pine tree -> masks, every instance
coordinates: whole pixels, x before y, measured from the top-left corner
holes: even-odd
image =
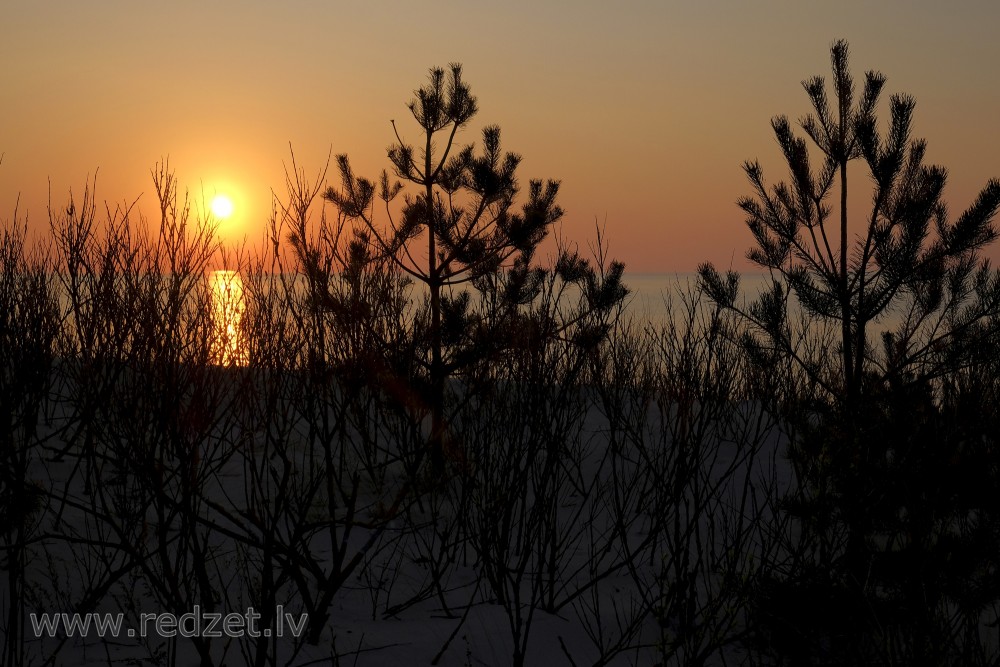
[[[799,122],[806,137],[798,137],[785,115],[770,122],[789,169],[790,180],[768,188],[758,161],[743,164],[754,193],[738,202],[756,242],[747,258],[772,276],[771,286],[747,307],[739,299],[739,276],[731,270],[725,278],[709,263],[699,267],[702,287],[719,306],[735,312],[744,326],[742,346],[772,379],[776,368],[788,368],[788,383],[779,411],[793,436],[788,451],[802,492],[785,499],[785,504],[799,519],[803,535],[817,539],[815,571],[867,598],[853,611],[878,617],[871,627],[886,627],[878,603],[893,603],[909,609],[914,659],[936,661],[928,639],[933,620],[917,607],[931,608],[948,597],[933,567],[945,543],[955,545],[970,536],[953,534],[967,528],[982,537],[997,528],[984,519],[994,511],[967,500],[978,491],[955,486],[955,474],[981,458],[983,437],[955,425],[948,386],[970,366],[997,354],[1000,337],[1000,275],[981,254],[998,235],[992,222],[1000,206],[1000,182],[991,179],[968,209],[951,222],[944,199],[946,169],[924,163],[926,143],[910,138],[915,100],[899,93],[890,97],[888,128],[880,129],[876,113],[886,79],[878,72],[867,72],[859,99],[849,70],[847,42],[832,45],[832,92],[819,75],[802,82],[813,111]],[[856,192],[856,181],[847,178],[859,161],[870,184],[872,205],[862,220],[852,220],[848,194]],[[983,524],[947,523],[970,511],[980,511]],[[963,567],[982,562],[984,551],[963,552]],[[873,333],[881,328],[881,346],[873,344]],[[793,302],[803,319],[789,317]],[[795,392],[815,392],[812,400]],[[898,565],[908,563],[901,580]],[[831,345],[822,336],[833,331]],[[894,548],[909,554],[901,560]]]
[[[416,322],[414,329],[429,358],[419,360],[427,386],[425,391],[431,419],[427,448],[433,467],[439,474],[444,467],[446,430],[445,383],[473,360],[490,355],[506,343],[519,307],[531,302],[539,294],[546,272],[532,263],[537,248],[564,212],[557,203],[559,181],[529,180],[526,199],[518,211],[519,184],[516,176],[521,156],[501,150],[501,129],[494,124],[483,127],[481,147],[457,145],[458,136],[478,112],[477,100],[462,77],[462,66],[454,63],[448,69],[432,68],[427,83],[417,90],[408,108],[418,127],[418,139],[408,144],[393,120],[395,140],[388,150],[395,178],[383,171],[377,183],[354,174],[346,154],[336,157],[342,186],[326,190],[325,197],[344,217],[360,223],[355,241],[363,248],[362,256],[388,258],[395,270],[426,286],[428,322]],[[592,267],[573,253],[564,253],[556,264],[565,279],[584,285],[594,307],[608,309],[623,299],[626,291],[620,282],[624,266],[617,262],[599,279]],[[476,314],[468,287],[473,287],[494,304],[494,318]],[[377,196],[385,206],[387,221],[384,225],[375,219],[373,203]],[[404,194],[401,210],[394,219],[392,203],[405,189],[404,182],[416,191]]]

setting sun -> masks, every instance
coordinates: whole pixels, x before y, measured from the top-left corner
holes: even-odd
[[[211,210],[214,216],[219,219],[226,219],[232,215],[234,208],[232,200],[226,194],[217,194],[213,199],[211,203]]]

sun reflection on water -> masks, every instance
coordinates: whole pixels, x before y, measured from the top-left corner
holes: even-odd
[[[242,317],[245,309],[245,299],[243,283],[238,272],[230,270],[220,270],[211,272],[209,279],[214,327],[214,339],[212,349],[212,361],[219,365],[228,365],[245,366],[248,362],[248,356],[241,326]]]

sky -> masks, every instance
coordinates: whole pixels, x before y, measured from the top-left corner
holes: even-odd
[[[484,124],[500,124],[504,148],[523,155],[518,177],[561,180],[562,236],[586,249],[602,225],[611,255],[625,261],[630,272],[688,272],[704,261],[745,271],[751,239],[735,200],[750,192],[740,165],[747,159],[760,159],[769,182],[786,177],[769,122],[777,114],[799,119],[810,110],[800,81],[817,74],[829,77],[829,46],[838,38],[849,40],[855,80],[872,68],[888,76],[885,94],[905,92],[917,98],[914,135],[928,140],[928,161],[949,168],[948,199],[953,216],[965,208],[990,178],[1000,177],[999,2],[812,2],[526,1],[495,3],[435,0],[417,3],[335,1],[177,0],[167,3],[125,1],[5,0],[0,21],[0,223],[9,224],[16,209],[38,236],[48,232],[47,204],[64,205],[71,190],[78,197],[95,176],[98,201],[135,204],[149,218],[157,211],[150,171],[164,159],[198,202],[224,191],[233,199],[236,212],[219,227],[224,242],[259,242],[271,210],[272,192],[282,193],[291,151],[310,177],[319,174],[329,155],[347,153],[357,173],[373,178],[390,165],[386,157],[394,118],[404,137],[416,138],[416,126],[405,107],[432,67],[459,61],[481,110],[459,140],[475,143]],[[852,173],[868,182],[860,164]]]

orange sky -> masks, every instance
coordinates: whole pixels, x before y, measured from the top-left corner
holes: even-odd
[[[463,140],[476,141],[482,124],[500,123],[506,149],[523,154],[520,181],[535,177],[561,179],[565,236],[584,244],[593,238],[595,221],[606,222],[612,252],[636,272],[685,272],[706,260],[743,270],[750,239],[734,201],[749,192],[739,166],[747,158],[760,158],[770,180],[785,176],[768,121],[776,113],[798,118],[809,110],[800,80],[829,72],[829,44],[839,37],[850,41],[855,77],[876,68],[888,76],[887,93],[908,92],[918,100],[914,133],[929,140],[928,159],[950,168],[947,196],[956,215],[991,177],[1000,177],[1000,81],[998,77],[1000,5],[995,2],[674,2],[504,2],[378,2],[189,0],[161,3],[6,0],[0,29],[0,220],[10,221],[17,199],[35,231],[45,231],[49,182],[55,204],[64,203],[70,188],[79,195],[88,176],[97,172],[98,198],[113,203],[138,199],[143,211],[155,211],[149,170],[166,155],[183,185],[196,192],[228,191],[237,202],[237,214],[222,230],[227,240],[259,240],[270,209],[270,189],[281,189],[289,142],[307,172],[319,170],[329,152],[349,154],[357,172],[373,177],[389,166],[384,150],[392,140],[390,118],[415,135],[405,106],[431,66],[462,62],[481,111]]]

